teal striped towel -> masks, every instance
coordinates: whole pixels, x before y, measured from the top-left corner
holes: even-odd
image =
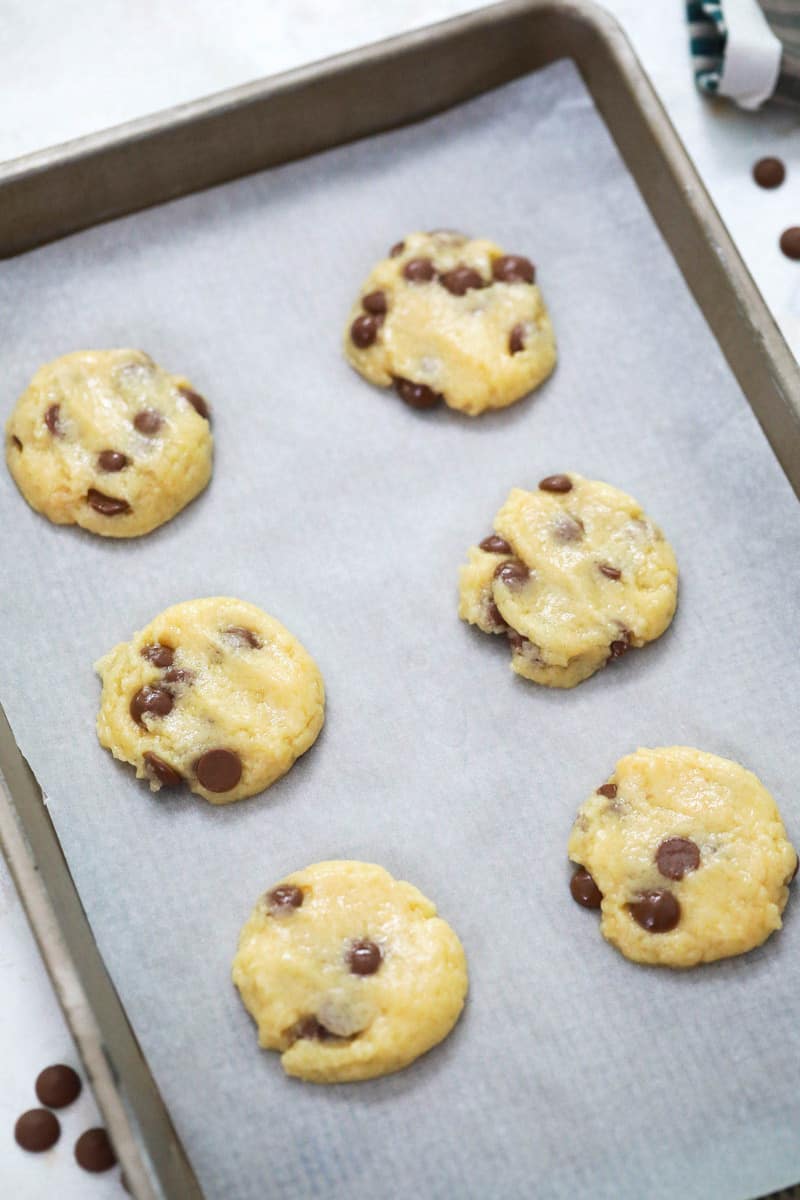
[[[689,0],[686,6],[694,71],[697,84],[705,92],[729,97],[745,108],[752,109],[773,98],[800,104],[800,0]]]

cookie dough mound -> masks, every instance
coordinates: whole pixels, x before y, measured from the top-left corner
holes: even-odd
[[[191,790],[214,804],[225,804],[261,792],[283,775],[316,740],[324,720],[324,688],[317,665],[297,640],[276,620],[252,604],[225,596],[183,602],[164,611],[128,642],[119,644],[94,665],[103,683],[97,726],[98,739],[115,757],[135,766],[137,777],[149,780],[152,791],[187,783]]]
[[[571,688],[626,651],[658,638],[668,628],[676,608],[678,571],[674,553],[661,532],[632,497],[605,483],[587,480],[574,473],[546,477],[534,493],[514,488],[494,521],[495,532],[470,549],[468,563],[461,569],[459,617],[488,633],[505,635],[511,646],[514,672],[550,687]]]
[[[450,407],[471,415],[511,405],[542,383],[551,374],[556,362],[556,346],[548,314],[535,280],[534,265],[525,257],[505,254],[495,243],[447,231],[409,234],[370,274],[350,315],[345,338],[345,354],[352,366],[369,381],[384,388],[394,385],[402,399],[415,408],[430,408],[442,400]]]
[[[29,504],[56,524],[76,524],[96,534],[112,537],[132,537],[145,534],[172,518],[206,487],[212,471],[212,442],[208,405],[184,377],[168,374],[140,350],[119,349],[108,351],[79,351],[60,358],[39,369],[8,420],[6,430],[6,457],[12,476]]]
[[[332,861],[315,864],[289,876],[265,894],[242,929],[232,978],[257,1025],[260,1046],[280,1051],[285,1072],[317,1084],[363,1080],[401,1070],[446,1037],[461,1014],[467,989],[467,968],[462,944],[448,924],[436,916],[436,907],[409,883],[396,880],[378,865],[352,861]]]
[[[692,748],[680,746],[639,750],[619,761],[613,774],[580,808],[568,845],[569,858],[579,865],[570,883],[573,897],[586,907],[602,907],[602,934],[630,960],[679,968],[744,953],[759,945],[779,927],[798,860],[784,829],[775,801],[754,774],[736,763]]]

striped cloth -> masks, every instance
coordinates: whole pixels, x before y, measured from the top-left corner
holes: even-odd
[[[755,108],[768,99],[773,98],[800,104],[800,0],[689,0],[686,7],[694,72],[699,89],[711,95],[727,95],[745,108]]]

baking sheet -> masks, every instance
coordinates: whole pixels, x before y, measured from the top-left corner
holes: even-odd
[[[800,922],[790,902],[784,930],[748,957],[680,974],[630,965],[600,939],[596,918],[570,901],[564,848],[577,805],[635,746],[686,743],[744,761],[776,795],[795,843],[800,840],[795,764],[800,515],[788,485],[571,64],[560,63],[420,125],[337,150],[92,230],[0,266],[0,344],[6,413],[39,363],[78,347],[141,345],[169,369],[185,372],[214,405],[216,468],[211,488],[180,517],[142,541],[112,542],[50,524],[26,508],[5,470],[0,475],[3,555],[0,696],[20,745],[38,775],[99,946],[208,1198],[478,1196],[741,1199],[800,1178],[797,1072]],[[291,870],[331,856],[378,861],[431,896],[464,940],[472,976],[468,1009],[451,1038],[408,1071],[378,1082],[324,1089],[285,1079],[277,1056],[257,1049],[254,1029],[228,978],[239,929],[260,892]],[[267,794],[220,810],[188,795],[155,797],[95,742],[96,658],[172,602],[222,592],[254,601],[284,621],[318,659],[329,693],[327,726],[315,748]],[[456,572],[469,544],[485,534],[509,489],[563,469],[605,479],[634,493],[671,538],[682,571],[679,613],[668,635],[566,694],[513,678],[504,646],[457,621]],[[338,341],[352,298],[374,261],[408,230],[446,226],[471,230],[534,258],[559,339],[560,367],[538,394],[507,411],[471,421],[448,411],[418,414],[361,381],[343,362]]]

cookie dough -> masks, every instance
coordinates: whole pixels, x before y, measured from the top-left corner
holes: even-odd
[[[324,715],[324,685],[315,662],[295,638],[279,622],[252,604],[224,596],[179,603],[161,613],[129,642],[119,644],[94,665],[102,680],[101,704],[97,722],[98,740],[117,758],[134,766],[138,777],[148,780],[153,791],[185,784],[213,804],[226,804],[260,792],[286,773],[298,757],[312,746],[322,727]]]
[[[352,366],[369,381],[384,388],[393,385],[403,400],[414,408],[430,408],[443,400],[448,406],[470,415],[508,406],[532,391],[550,375],[556,363],[556,348],[550,320],[535,278],[535,268],[528,258],[507,254],[495,243],[449,231],[410,234],[371,272],[351,313],[345,338],[345,354]]]
[[[488,633],[505,635],[511,645],[514,672],[550,687],[571,688],[628,650],[658,638],[670,624],[676,607],[678,571],[674,553],[660,531],[632,497],[607,484],[572,473],[543,478],[535,492],[513,489],[494,522],[495,532],[470,549],[468,563],[461,568],[459,617]]]
[[[580,808],[568,845],[569,858],[578,866],[571,880],[572,896],[585,907],[602,908],[602,934],[631,960],[680,968],[744,953],[759,945],[778,928],[799,860],[785,832],[775,801],[754,774],[734,762],[686,746],[639,750],[619,761],[613,774]]]
[[[94,533],[111,537],[132,537],[145,534],[172,518],[207,486],[212,470],[212,440],[207,403],[184,377],[168,374],[141,350],[119,349],[107,351],[79,351],[62,357],[39,369],[9,418],[6,429],[6,454],[10,472],[28,503],[56,524],[76,524]]]
[[[258,1028],[259,1045],[281,1052],[285,1072],[316,1083],[357,1081],[388,1074],[406,1067],[448,1035],[462,1011],[467,989],[467,967],[461,942],[447,923],[437,916],[435,906],[411,884],[396,880],[378,865],[353,861],[329,861],[315,864],[286,877],[261,898],[241,932],[232,978]]]

